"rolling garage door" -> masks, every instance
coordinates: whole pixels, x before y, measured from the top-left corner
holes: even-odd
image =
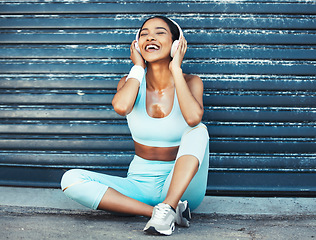
[[[64,171],[70,168],[82,168],[124,176],[133,154],[133,144],[125,119],[114,113],[111,103],[118,80],[129,71],[131,64],[129,57],[129,44],[134,38],[136,30],[147,17],[158,14],[174,18],[181,26],[190,45],[183,66],[185,72],[197,74],[203,79],[205,87],[205,112],[204,119],[210,134],[210,166],[207,193],[229,195],[316,195],[316,95],[316,68],[315,64],[316,24],[315,18],[316,6],[314,1],[278,0],[238,1],[192,1],[188,0],[136,1],[131,0],[103,1],[88,1],[1,0],[0,7],[0,185],[57,187]]]

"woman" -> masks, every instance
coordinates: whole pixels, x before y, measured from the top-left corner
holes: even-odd
[[[169,235],[174,231],[176,225],[188,227],[191,216],[189,206],[194,209],[202,202],[206,189],[208,169],[208,133],[206,128],[201,122],[203,111],[203,83],[199,77],[182,73],[181,64],[187,48],[187,43],[182,34],[181,28],[173,21],[160,15],[146,20],[137,34],[136,40],[131,44],[131,59],[134,64],[128,76],[123,77],[118,83],[117,90],[112,102],[115,111],[122,116],[127,116],[128,125],[131,131],[135,146],[135,155],[129,167],[128,176],[124,178],[77,169],[71,170],[65,173],[61,181],[62,188],[66,195],[84,205],[94,209],[99,209],[122,213],[152,217],[144,228],[147,233]]]

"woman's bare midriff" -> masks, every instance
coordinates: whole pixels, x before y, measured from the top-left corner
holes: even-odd
[[[176,156],[179,148],[178,146],[172,147],[154,147],[143,145],[139,143],[134,141],[135,147],[135,154],[140,157],[147,160],[167,161],[172,161],[176,159]]]

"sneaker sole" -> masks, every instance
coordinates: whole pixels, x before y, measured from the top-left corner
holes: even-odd
[[[170,229],[166,230],[157,230],[155,227],[151,226],[147,229],[144,229],[145,232],[149,234],[156,235],[168,235],[168,236],[172,234],[175,229],[175,225],[173,224]]]

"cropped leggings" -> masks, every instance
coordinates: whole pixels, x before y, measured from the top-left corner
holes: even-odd
[[[114,189],[122,194],[150,205],[154,206],[163,201],[167,194],[173,173],[175,163],[179,157],[186,155],[193,155],[199,160],[199,168],[182,197],[182,200],[187,200],[192,210],[198,207],[204,198],[207,184],[208,169],[209,163],[209,139],[208,132],[204,124],[201,123],[195,127],[188,127],[182,137],[178,153],[175,161],[161,161],[147,160],[135,155],[129,166],[127,177],[120,177],[79,169],[73,169],[66,172],[63,176],[61,182],[61,187],[65,194],[70,198],[85,206],[96,210],[102,198],[109,187]]]

